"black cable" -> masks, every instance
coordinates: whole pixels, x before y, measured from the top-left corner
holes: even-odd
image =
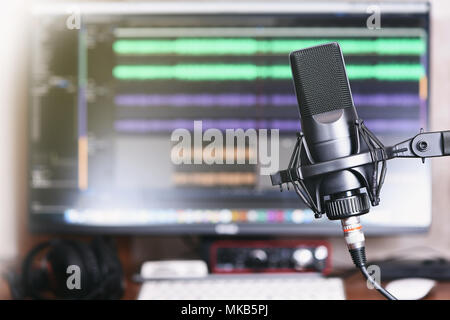
[[[379,286],[378,282],[373,279],[368,272],[367,268],[364,266],[362,266],[358,268],[360,269],[360,270],[366,279],[373,285],[375,289],[379,292],[386,298],[389,300],[396,300],[398,299],[391,294],[385,289],[380,285]]]
[[[389,300],[397,300],[397,298],[396,298],[385,289],[376,281],[370,276],[366,267],[366,262],[365,247],[362,247],[358,248],[349,250],[350,253],[353,261],[356,267],[360,269],[361,272],[368,281],[373,285],[375,289],[379,292],[386,298]]]

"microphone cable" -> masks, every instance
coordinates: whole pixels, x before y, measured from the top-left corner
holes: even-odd
[[[365,259],[366,261],[365,254],[365,247],[359,247],[361,248],[350,250],[350,252],[351,256],[354,263],[357,268],[359,268],[364,277],[371,283],[376,290],[386,298],[389,300],[397,300],[397,298],[390,293],[385,289],[376,281],[372,278],[367,269]]]
[[[367,263],[365,249],[365,239],[364,234],[362,231],[362,225],[360,224],[360,220],[358,216],[353,216],[351,217],[342,219],[341,222],[344,233],[344,236],[352,259],[355,266],[360,270],[363,275],[373,286],[380,293],[389,300],[397,300],[397,298],[392,295],[385,289],[375,280],[371,276],[368,271],[366,265]]]

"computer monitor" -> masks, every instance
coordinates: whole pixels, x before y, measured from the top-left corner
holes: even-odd
[[[429,75],[429,6],[425,3],[391,3],[377,7],[366,3],[241,3],[140,3],[115,3],[54,4],[33,7],[30,42],[29,173],[29,217],[31,229],[42,232],[85,232],[89,233],[323,235],[341,234],[340,228],[326,218],[316,219],[293,192],[282,192],[271,186],[269,175],[260,175],[262,164],[249,161],[258,149],[248,136],[243,148],[232,148],[231,164],[208,164],[203,154],[209,143],[204,135],[209,128],[223,134],[228,129],[254,130],[259,134],[267,128],[270,139],[279,129],[279,168],[287,166],[300,126],[297,103],[291,79],[288,57],[290,51],[331,41],[339,41],[343,51],[354,99],[359,115],[386,145],[408,138],[427,126]],[[385,234],[425,231],[431,223],[431,191],[430,168],[416,160],[393,162],[389,165],[380,205],[361,218],[367,234]],[[192,146],[180,153],[193,163],[178,164],[174,159],[174,149],[180,141],[173,133],[178,129],[189,133],[200,127],[200,138],[191,135]],[[229,151],[217,150],[211,155],[226,158]]]

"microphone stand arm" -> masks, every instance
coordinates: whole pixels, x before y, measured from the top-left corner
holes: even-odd
[[[396,158],[421,158],[424,163],[426,158],[446,156],[450,156],[450,131],[424,132],[421,129],[421,132],[412,138],[397,144],[391,147],[386,147],[386,153],[389,159]]]
[[[436,132],[422,132],[411,138],[393,146],[385,147],[385,150],[376,149],[372,152],[365,152],[324,162],[311,164],[280,171],[271,175],[272,185],[280,185],[294,181],[329,173],[352,168],[378,161],[389,160],[395,158],[421,158],[424,162],[426,158],[446,156],[450,156],[450,131],[438,131]]]

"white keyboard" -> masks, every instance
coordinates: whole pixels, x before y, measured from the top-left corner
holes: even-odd
[[[211,275],[205,278],[187,279],[155,280],[145,281],[142,286],[138,298],[140,300],[341,300],[345,299],[345,295],[343,281],[338,278],[325,278],[319,275],[311,275],[307,274],[295,275],[279,275],[254,274],[250,275]]]

